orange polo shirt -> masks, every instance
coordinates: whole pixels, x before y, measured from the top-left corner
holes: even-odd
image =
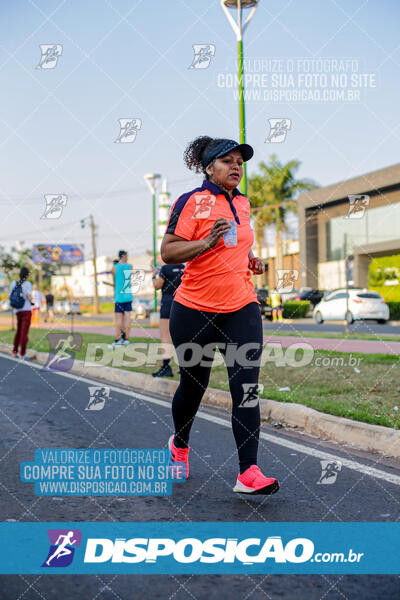
[[[258,302],[256,293],[250,279],[251,274],[248,268],[248,255],[254,240],[253,232],[250,225],[250,207],[248,199],[235,188],[231,200],[220,188],[206,179],[202,186],[179,197],[172,207],[166,232],[193,241],[204,239],[208,236],[216,219],[223,217],[236,222],[237,234],[237,247],[226,247],[222,237],[216,246],[187,262],[182,280],[174,295],[176,301],[188,307],[209,312],[223,313],[235,311],[252,302]]]

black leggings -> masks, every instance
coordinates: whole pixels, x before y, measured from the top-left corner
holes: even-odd
[[[211,313],[189,308],[175,301],[172,305],[170,320],[170,331],[172,340],[176,350],[180,367],[180,383],[175,393],[172,404],[172,412],[175,428],[175,446],[183,448],[188,446],[190,430],[204,393],[208,385],[214,353],[213,344],[218,345],[227,365],[232,403],[232,428],[238,451],[240,471],[241,473],[253,464],[257,464],[257,457],[260,423],[260,415],[257,392],[260,362],[263,340],[262,320],[259,305],[253,302],[236,311],[228,313]],[[200,360],[188,349],[189,343],[198,344],[202,349],[209,344]],[[194,353],[199,353],[201,348],[197,347]]]

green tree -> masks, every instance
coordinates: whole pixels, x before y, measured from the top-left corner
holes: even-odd
[[[312,179],[297,179],[296,175],[301,163],[297,160],[292,160],[285,164],[280,163],[275,154],[270,156],[268,165],[262,161],[259,165],[259,173],[251,176],[248,182],[248,196],[254,220],[254,225],[257,254],[261,255],[261,243],[264,238],[264,228],[268,225],[274,225],[276,234],[276,258],[275,265],[276,269],[283,269],[283,256],[282,233],[287,230],[286,219],[287,212],[297,213],[297,201],[299,193],[319,187]]]
[[[27,266],[31,271],[35,270],[35,266],[32,262],[32,251],[27,248],[20,248],[12,247],[9,252],[5,250],[4,246],[0,246],[0,267],[6,276],[8,283],[18,277],[20,268],[23,266]]]
[[[6,251],[4,246],[0,246],[0,270],[5,274],[7,287],[13,279],[17,279],[19,275],[19,271],[22,266],[28,267],[30,271],[30,279],[38,284],[39,284],[39,266],[32,261],[32,248],[17,248],[13,246],[10,251]],[[57,267],[52,264],[42,264],[42,274],[43,288],[50,286],[51,276],[56,274]]]

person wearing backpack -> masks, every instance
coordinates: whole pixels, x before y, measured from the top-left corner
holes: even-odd
[[[19,280],[15,280],[11,282],[9,290],[10,305],[14,309],[14,313],[17,317],[17,329],[15,334],[12,354],[18,356],[18,350],[20,347],[20,357],[25,360],[31,359],[26,353],[26,349],[28,341],[28,333],[31,322],[31,310],[33,302],[32,293],[32,284],[27,279],[30,273],[28,268],[22,267],[19,274]]]

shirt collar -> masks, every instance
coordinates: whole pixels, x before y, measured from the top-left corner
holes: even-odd
[[[226,193],[221,188],[214,183],[207,179],[206,178],[203,182],[202,187],[203,189],[207,189],[215,195],[223,194],[225,197]],[[232,199],[233,198],[238,195],[240,195],[240,192],[238,188],[234,188],[232,195]]]
[[[241,193],[239,191],[236,187],[233,191],[231,200],[230,196],[225,192],[218,186],[209,180],[205,179],[203,182],[202,189],[206,189],[212,192],[215,196],[222,194],[226,199],[229,203],[232,213],[235,219],[236,223],[240,225],[240,220],[233,202],[233,199]]]

